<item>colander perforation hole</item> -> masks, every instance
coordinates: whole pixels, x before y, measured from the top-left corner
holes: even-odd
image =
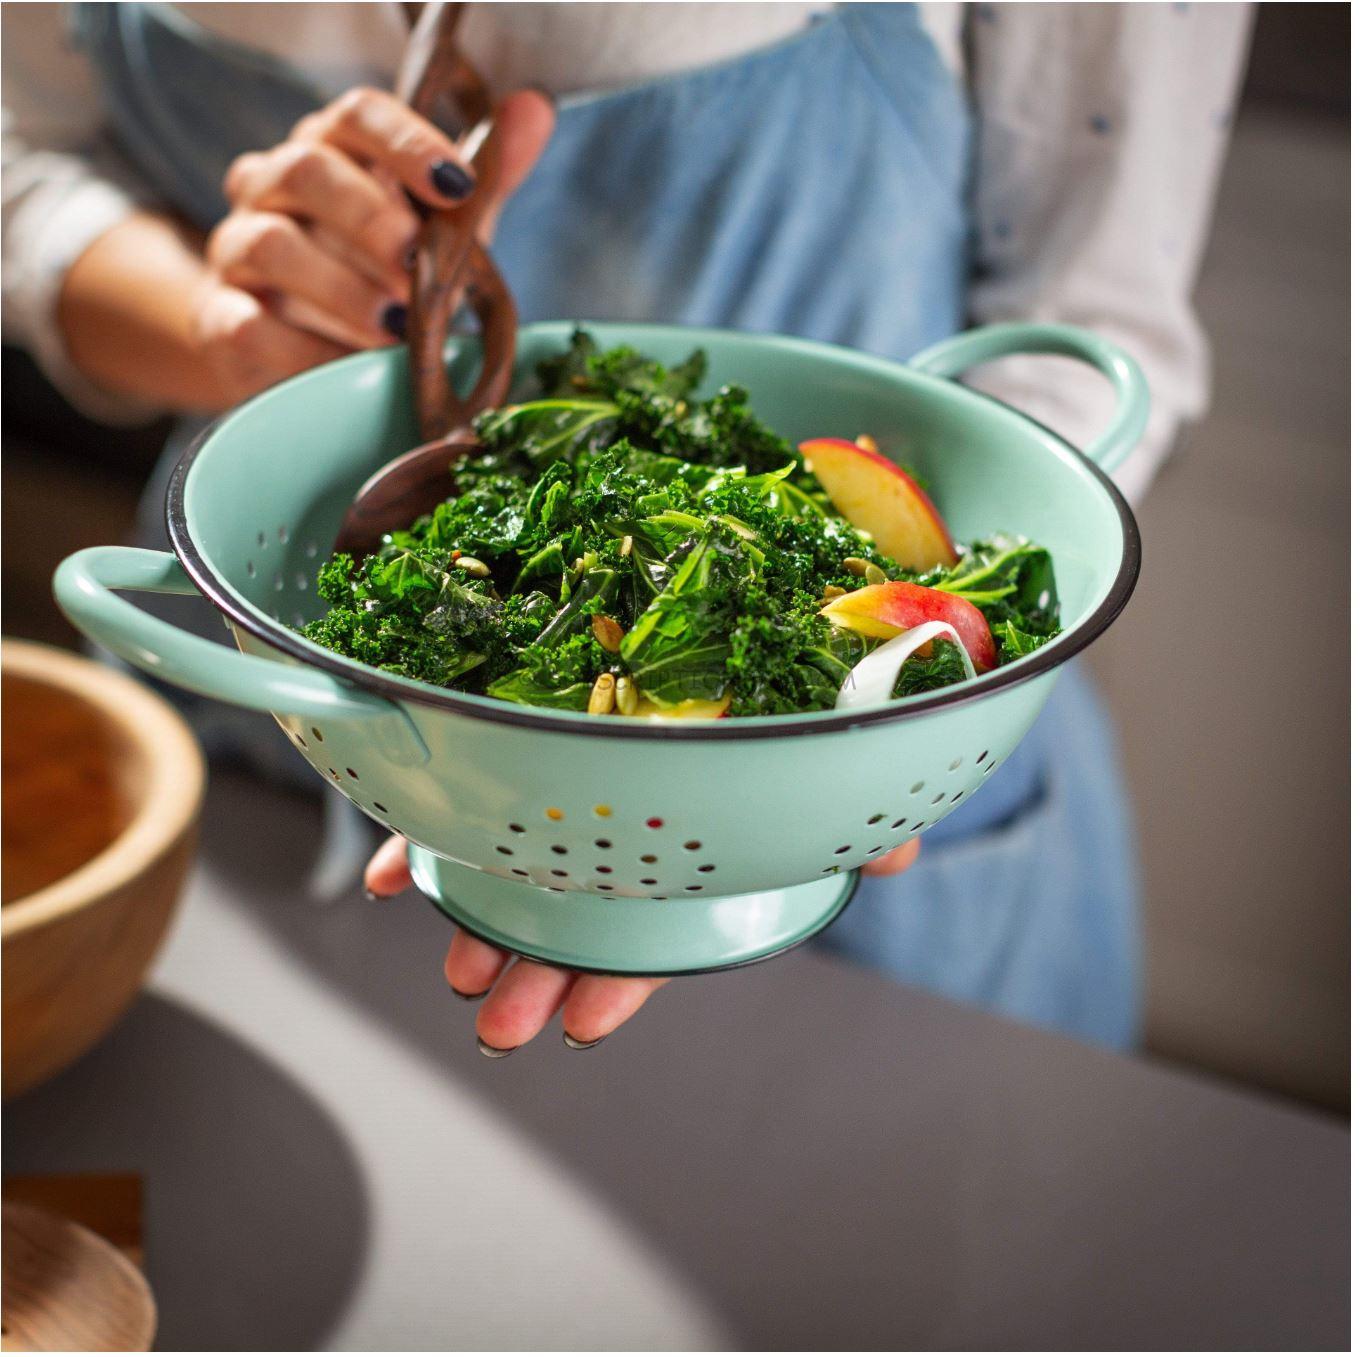
[[[567,878],[569,874],[566,870],[558,868],[554,868],[550,870],[552,875],[559,878]]]
[[[653,854],[645,854],[640,856],[640,861],[646,864],[655,864],[658,860],[657,856]]]
[[[659,817],[650,817],[645,822],[646,828],[654,830],[661,829],[665,822]]]
[[[893,821],[890,827],[894,830],[899,828],[906,823],[904,816]]]
[[[359,776],[357,772],[350,767],[344,769],[349,777],[355,780],[359,780]]]
[[[989,755],[989,750],[982,750],[975,761],[975,764],[979,765],[987,759]]]
[[[952,798],[950,804],[955,804],[963,797],[964,793],[963,791],[958,791]]]
[[[597,883],[596,889],[603,892],[610,892],[614,890],[614,886],[604,883]]]
[[[946,792],[941,791],[932,798],[931,804],[937,805],[943,801],[946,796]]]
[[[867,821],[868,826],[877,824],[886,818],[886,814],[883,812],[879,812],[870,816]]]
[[[306,557],[312,559],[318,555],[318,545],[316,541],[312,539],[307,539],[304,545],[304,553]]]
[[[256,537],[256,542],[259,549],[265,548],[267,541],[267,536],[264,530],[258,530]]]
[[[843,855],[851,851],[852,847],[851,845],[844,845],[834,849],[834,855],[839,856]]]
[[[323,743],[324,739],[323,735],[318,727],[312,727],[311,732],[316,741]]]
[[[521,835],[526,832],[525,827],[517,823],[511,823],[506,827],[513,833]]]
[[[996,765],[997,761],[993,758],[986,766],[983,771],[983,776],[988,775]]]
[[[302,749],[308,749],[308,743],[303,736],[296,732],[294,738]]]
[[[699,840],[690,840],[683,843],[683,850],[692,852],[697,851],[703,846]]]
[[[600,818],[610,818],[613,813],[612,807],[604,803],[593,806],[593,811],[596,816]]]
[[[380,802],[374,801],[372,804],[377,811],[384,815],[389,813],[388,808]]]
[[[294,577],[294,582],[296,589],[302,592],[306,591],[310,588],[310,583],[307,575],[302,571],[297,571]]]
[[[650,898],[655,901],[664,902],[669,898],[665,896],[654,896]]]
[[[691,892],[699,892],[704,888],[700,885],[696,884],[686,885],[685,890]]]
[[[883,852],[885,847],[879,845],[868,850],[866,856],[873,856]]]
[[[340,774],[333,768],[329,766],[328,771],[329,775],[335,780],[340,780]]]
[[[548,886],[543,889],[553,893],[566,893],[565,888],[557,886]]]
[[[910,795],[917,795],[924,789],[925,785],[924,781],[917,781],[910,789]]]
[[[603,838],[594,840],[596,847],[604,850],[608,850],[612,848],[612,842]]]
[[[612,873],[612,869],[609,865],[601,864],[597,864],[594,869],[599,874],[604,875],[608,875]]]
[[[555,844],[550,846],[552,852],[559,855],[566,855],[569,851],[566,846],[559,844]]]
[[[256,567],[253,561],[248,560],[246,564],[246,572],[249,577],[255,577],[256,573]]]
[[[513,850],[506,846],[502,845],[496,845],[496,851],[505,856],[513,856]]]
[[[654,886],[658,884],[657,878],[641,878],[639,884],[647,886]]]
[[[280,542],[284,545],[289,541],[289,535],[288,528],[284,525],[279,525],[277,529],[277,535]]]
[[[545,809],[545,814],[548,819],[555,822],[560,821],[564,818],[564,813],[560,808],[554,807],[550,807]]]
[[[529,875],[528,870],[516,867],[511,869],[513,874],[522,877],[528,877]]]
[[[695,869],[700,873],[710,873],[716,870],[716,866],[713,864],[704,864]]]
[[[925,826],[925,821],[922,820],[917,822],[910,827],[909,833],[916,833]]]
[[[285,581],[282,572],[278,571],[273,573],[272,581],[273,589],[279,592],[284,589]]]
[[[949,765],[949,772],[954,772],[961,766],[963,761],[962,756],[956,756]]]

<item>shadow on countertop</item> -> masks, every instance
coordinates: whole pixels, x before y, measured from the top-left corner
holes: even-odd
[[[358,1163],[342,1131],[323,1108],[265,1058],[177,1003],[145,993],[107,1040],[61,1076],[5,1107],[4,1152],[7,1173],[138,1171],[144,1178],[148,1276],[159,1304],[158,1348],[165,1350],[310,1350],[324,1342],[355,1287],[368,1239],[369,1208]],[[91,1162],[87,1123],[101,1120],[99,1162]],[[159,1251],[158,1240],[196,1240],[195,1248]],[[142,1090],[138,1101],[120,1094],[132,1086]]]

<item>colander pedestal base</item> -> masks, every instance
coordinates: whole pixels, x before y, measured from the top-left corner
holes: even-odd
[[[763,960],[795,946],[819,933],[844,910],[857,886],[857,873],[832,875],[811,883],[741,895],[657,900],[553,891],[472,869],[412,845],[408,855],[416,886],[448,917],[474,935],[501,948],[535,960],[582,971],[632,975],[681,975],[725,969]]]

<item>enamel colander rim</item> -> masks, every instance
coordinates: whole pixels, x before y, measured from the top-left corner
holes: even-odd
[[[487,722],[597,738],[704,741],[770,738],[840,732],[883,723],[912,720],[973,702],[1044,675],[1079,654],[1109,627],[1126,605],[1136,585],[1141,561],[1140,533],[1133,512],[1112,479],[1072,444],[1028,415],[989,396],[968,390],[969,397],[997,405],[1028,427],[1050,435],[1102,487],[1118,517],[1122,541],[1119,566],[1108,590],[1095,608],[1051,642],[1022,659],[963,684],[865,709],[677,723],[600,720],[547,708],[528,707],[391,675],[323,648],[252,606],[220,575],[195,544],[186,513],[186,489],[191,468],[220,428],[236,412],[230,411],[209,425],[191,442],[174,469],[166,495],[167,528],[173,550],[201,594],[235,624],[279,652],[395,702],[435,707]],[[808,340],[759,334],[751,337],[809,350],[838,350],[851,360],[853,351]],[[896,369],[906,376],[919,375],[891,360],[863,354],[860,359],[875,367]],[[367,351],[338,361],[345,363],[374,361],[375,354]]]

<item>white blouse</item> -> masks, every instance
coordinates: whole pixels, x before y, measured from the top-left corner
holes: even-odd
[[[927,31],[952,74],[966,83],[979,120],[974,195],[976,259],[969,291],[969,321],[1034,320],[1073,322],[1114,339],[1139,358],[1153,390],[1153,411],[1143,443],[1116,476],[1128,494],[1141,493],[1183,424],[1204,412],[1208,387],[1208,354],[1191,302],[1244,58],[1251,15],[1248,4],[928,3],[918,9]],[[93,72],[67,42],[60,4],[5,5],[3,23],[3,338],[26,347],[74,404],[107,423],[129,422],[151,414],[91,386],[66,359],[55,308],[65,271],[88,246],[149,196],[105,134]],[[497,91],[535,83],[557,95],[609,88],[735,56],[795,33],[821,7],[810,3],[514,4],[471,5],[463,42]],[[329,55],[308,65],[325,87],[348,83],[359,68],[390,72],[404,42],[404,25],[396,4],[199,4],[177,5],[185,20],[299,63],[302,53]],[[975,374],[975,383],[1081,443],[1105,425],[1111,404],[1106,383],[1067,359],[1010,359]]]

